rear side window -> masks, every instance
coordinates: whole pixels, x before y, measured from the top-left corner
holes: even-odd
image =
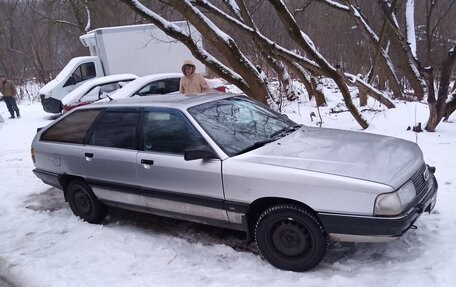
[[[106,98],[106,94],[110,95],[111,94],[124,86],[128,81],[123,81],[121,82],[108,83],[104,84],[98,85],[94,87],[85,94],[78,100],[81,102],[91,102],[99,100],[103,98]]]
[[[102,110],[96,109],[98,110],[82,110],[76,111],[65,117],[61,120],[57,122],[43,133],[40,139],[44,141],[49,141],[70,143],[83,144],[86,134],[94,120],[99,115]]]
[[[180,78],[171,78],[169,79],[164,79],[155,81],[150,83],[137,92],[136,94],[140,96],[145,96],[159,94],[165,94],[178,91],[179,89]]]
[[[171,78],[166,80],[166,92],[164,93],[170,93],[179,91],[180,78]]]
[[[139,110],[132,109],[130,110],[107,110],[97,121],[94,127],[91,135],[88,144],[92,145],[128,149],[136,149],[136,131],[140,113]]]

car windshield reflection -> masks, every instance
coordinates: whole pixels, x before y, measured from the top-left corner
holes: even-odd
[[[237,155],[255,149],[275,140],[299,128],[299,125],[278,113],[245,97],[234,97],[202,104],[188,109],[189,113],[198,121],[201,126],[225,153],[230,156]]]

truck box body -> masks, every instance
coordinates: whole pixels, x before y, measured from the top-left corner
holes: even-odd
[[[154,25],[150,24],[126,26],[102,28],[94,30],[80,37],[80,39],[84,46],[89,48],[91,56],[98,56],[102,62],[105,74],[107,75],[123,73],[132,73],[141,76],[157,73],[165,73],[178,72],[184,60],[188,59],[193,57],[186,46],[168,36]],[[205,66],[198,61],[194,61],[198,72],[205,73]],[[201,39],[199,32],[191,26],[189,31],[197,39]],[[189,27],[186,22],[177,22],[176,24],[182,29],[188,31]]]
[[[186,59],[192,59],[199,73],[206,74],[205,65],[193,58],[189,49],[183,44],[171,38],[153,24],[138,25],[98,28],[80,37],[81,44],[89,48],[90,56],[73,58],[54,80],[45,85],[40,91],[40,96],[44,111],[52,113],[59,113],[62,109],[61,99],[74,89],[88,80],[98,77],[123,73],[131,73],[140,76],[158,73],[180,72],[182,64]],[[192,26],[185,22],[173,22],[179,28],[192,36],[198,43],[202,44],[201,34]]]

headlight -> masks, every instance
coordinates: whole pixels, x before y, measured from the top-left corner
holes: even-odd
[[[412,202],[416,196],[416,191],[412,181],[409,181],[401,187],[397,192],[400,199],[403,207],[405,208],[408,204]]]
[[[412,182],[408,181],[407,183],[403,185],[400,189],[396,191],[391,193],[387,193],[378,195],[376,199],[375,204],[374,215],[398,215],[412,202],[416,195],[416,191]]]

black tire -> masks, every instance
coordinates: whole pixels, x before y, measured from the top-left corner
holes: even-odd
[[[261,255],[265,259],[272,265],[280,269],[298,272],[309,270],[319,264],[325,255],[328,244],[328,239],[320,222],[314,215],[305,209],[295,205],[284,204],[275,206],[267,209],[258,218],[255,229],[255,239]]]
[[[90,223],[100,223],[105,218],[108,209],[107,206],[100,202],[95,195],[92,190],[90,186],[83,181],[79,180],[72,180],[68,186],[67,191],[67,196],[70,207],[75,215],[86,221]]]

